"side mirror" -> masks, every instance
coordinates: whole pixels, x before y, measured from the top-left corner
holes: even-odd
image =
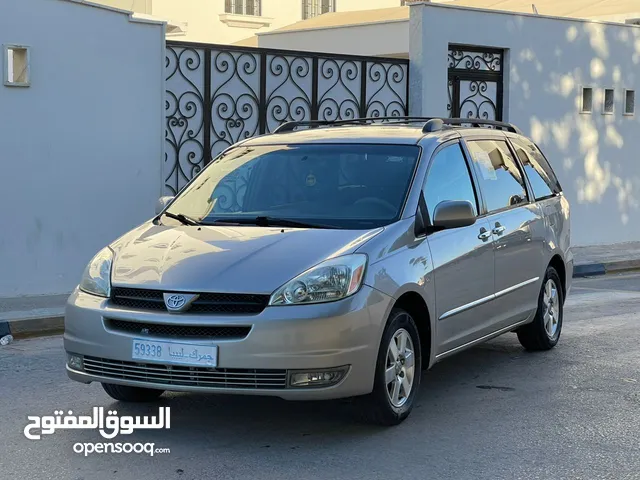
[[[155,215],[159,215],[174,198],[173,196],[163,196],[157,201],[155,209]]]
[[[447,229],[464,227],[473,225],[476,221],[476,217],[473,206],[470,201],[442,201],[435,207],[433,222],[433,226],[439,229]]]

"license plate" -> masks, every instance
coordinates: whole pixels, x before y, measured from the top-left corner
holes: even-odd
[[[183,343],[163,341],[152,341],[140,339],[134,339],[132,349],[132,359],[145,360],[156,362],[195,366],[217,367],[217,346],[204,345],[189,343]]]

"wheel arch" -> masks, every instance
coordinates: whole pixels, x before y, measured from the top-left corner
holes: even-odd
[[[561,281],[561,285],[563,296],[563,303],[566,299],[567,295],[567,286],[566,269],[565,262],[559,254],[555,254],[551,259],[548,266],[553,267],[557,272],[559,276]]]
[[[416,324],[420,338],[421,353],[423,361],[423,368],[429,368],[433,363],[432,359],[434,353],[432,319],[427,303],[421,294],[415,291],[409,291],[405,292],[396,299],[392,308],[401,308],[410,314],[414,320]]]

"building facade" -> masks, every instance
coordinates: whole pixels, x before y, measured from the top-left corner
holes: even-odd
[[[114,7],[133,11],[141,16],[149,16],[167,22],[167,37],[171,39],[194,42],[225,44],[232,44],[252,36],[257,33],[263,33],[326,13],[388,8],[405,5],[408,0],[179,0],[94,0],[100,3]]]

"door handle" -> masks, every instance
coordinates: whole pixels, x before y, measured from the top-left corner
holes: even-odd
[[[492,231],[494,235],[500,235],[507,229],[498,222],[496,222],[495,227]]]
[[[483,241],[486,241],[491,238],[492,233],[488,231],[483,227],[482,227],[478,236],[478,240],[479,239]]]

